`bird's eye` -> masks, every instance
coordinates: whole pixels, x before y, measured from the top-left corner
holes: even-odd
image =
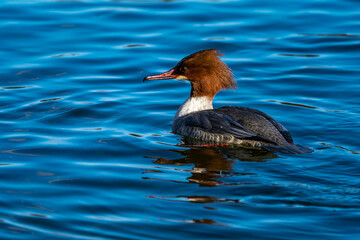
[[[183,66],[181,66],[179,70],[182,72],[185,72],[187,69],[187,67]]]

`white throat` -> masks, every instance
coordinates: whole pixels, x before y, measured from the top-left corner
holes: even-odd
[[[175,120],[180,117],[184,116],[188,114],[204,110],[213,109],[212,100],[211,98],[204,96],[200,97],[190,97],[181,105],[177,111],[176,116],[175,114],[174,120]]]

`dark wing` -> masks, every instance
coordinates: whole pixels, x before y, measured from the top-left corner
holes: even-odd
[[[186,127],[195,127],[199,128],[204,131],[212,133],[225,134],[229,134],[239,139],[244,139],[261,141],[269,143],[276,144],[277,143],[249,129],[243,125],[239,122],[234,120],[230,115],[226,114],[221,111],[218,111],[218,108],[213,110],[206,110],[194,113],[188,115],[183,117],[183,121]]]
[[[293,143],[293,140],[288,130],[282,125],[274,119],[268,115],[258,110],[249,108],[241,107],[223,107],[216,110],[218,110],[232,117],[236,121],[253,131],[257,133],[261,132],[261,136],[262,135],[271,139],[271,137],[266,135],[268,134],[272,136],[276,135],[274,131],[275,130],[289,143]]]

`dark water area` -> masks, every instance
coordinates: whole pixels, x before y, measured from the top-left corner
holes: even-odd
[[[327,0],[279,1],[181,1],[3,0],[0,5],[0,239],[305,239],[360,239],[360,143],[360,2]],[[179,146],[182,137],[171,133],[171,124],[177,109],[189,95],[190,85],[177,81],[141,82],[145,76],[166,71],[189,53],[208,48],[218,48],[225,55],[222,59],[233,69],[239,89],[219,92],[214,101],[214,107],[241,106],[258,109],[274,117],[292,133],[295,142],[315,149],[312,154],[292,155],[229,147],[207,148]]]

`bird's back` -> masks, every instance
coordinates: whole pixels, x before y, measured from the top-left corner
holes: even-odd
[[[191,137],[196,139],[218,143],[229,143],[249,145],[255,147],[263,147],[272,150],[286,152],[281,149],[289,149],[288,152],[297,153],[302,153],[307,152],[305,148],[294,144],[291,136],[285,127],[265,113],[254,109],[241,107],[223,107],[218,109],[206,110],[189,114],[174,120],[173,127],[173,131],[178,134]]]

